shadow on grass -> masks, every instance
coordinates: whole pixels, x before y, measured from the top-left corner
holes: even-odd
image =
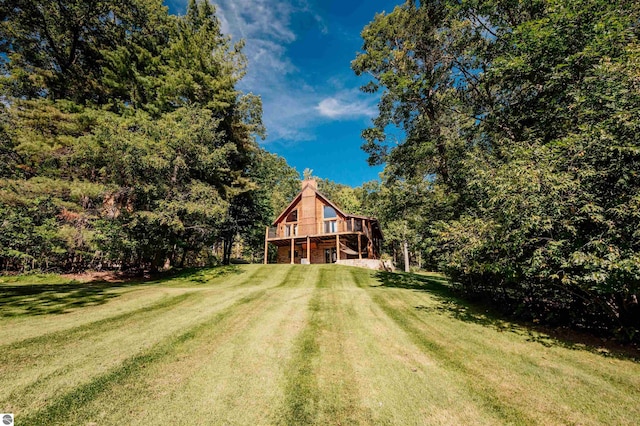
[[[244,272],[241,268],[235,265],[202,269],[188,269],[144,277],[119,277],[117,282],[98,281],[86,282],[71,281],[67,283],[53,284],[31,283],[22,279],[20,284],[0,284],[0,317],[9,317],[54,314],[62,314],[78,308],[100,305],[123,294],[118,290],[127,287],[139,287],[145,285],[153,285],[162,284],[182,286],[184,285],[205,284],[216,278],[232,274],[240,274]]]
[[[187,268],[179,270],[173,270],[163,274],[159,274],[151,278],[151,280],[147,283],[165,283],[168,281],[184,282],[200,284],[205,284],[214,279],[229,275],[237,275],[245,272],[246,271],[237,265],[228,265],[224,266],[219,266],[208,268]]]
[[[640,347],[620,344],[613,340],[600,338],[593,335],[565,328],[552,328],[519,321],[508,318],[487,304],[466,300],[458,294],[445,277],[434,275],[430,276],[406,273],[396,273],[380,271],[375,274],[380,287],[398,288],[428,293],[437,304],[429,306],[421,305],[415,306],[416,310],[427,313],[447,315],[457,320],[493,328],[500,332],[510,332],[526,337],[527,341],[539,343],[547,347],[553,347],[558,346],[574,350],[586,350],[600,355],[640,362]]]
[[[0,286],[0,317],[29,315],[60,314],[78,308],[102,304],[119,295],[115,290],[121,287],[131,285],[130,283],[110,283],[106,282],[96,283],[84,283],[72,282],[68,284],[34,284],[4,285]]]

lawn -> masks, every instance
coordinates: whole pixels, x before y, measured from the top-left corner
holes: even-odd
[[[454,298],[442,277],[384,273],[333,265],[245,265],[199,271],[168,279],[138,283],[69,283],[55,277],[13,280],[0,278],[0,412],[14,412],[17,425],[69,424],[73,425],[334,424],[637,424],[640,414],[640,362],[576,343],[569,343],[495,317]]]

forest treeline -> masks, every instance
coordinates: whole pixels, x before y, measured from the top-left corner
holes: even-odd
[[[363,136],[370,163],[386,165],[380,180],[352,188],[322,179],[318,187],[347,212],[379,217],[389,255],[408,249],[412,264],[445,272],[465,295],[485,299],[514,315],[552,325],[564,324],[629,340],[640,340],[640,77],[639,4],[630,0],[439,0],[425,2],[408,0],[389,13],[378,14],[362,31],[363,46],[351,65],[356,74],[370,77],[362,90],[380,96],[379,113]],[[190,0],[185,16],[170,15],[160,0],[101,0],[92,2],[41,0],[0,0],[0,269],[65,271],[98,268],[155,270],[163,266],[187,266],[229,261],[233,241],[242,241],[247,257],[261,258],[265,227],[299,190],[299,175],[283,159],[262,149],[255,140],[264,136],[260,98],[235,88],[246,66],[242,42],[234,43],[222,33],[212,5],[204,0]],[[387,131],[400,127],[405,137],[399,142]],[[212,260],[212,246],[223,246],[221,258]]]
[[[222,33],[212,5],[206,1],[190,1],[185,16],[171,16],[160,0],[110,0],[90,1],[14,0],[0,2],[0,58],[2,62],[0,118],[0,270],[76,271],[91,268],[117,268],[123,270],[155,270],[164,266],[185,266],[229,261],[233,241],[241,238],[247,247],[262,247],[265,225],[298,189],[298,174],[281,158],[260,148],[255,140],[264,134],[260,99],[235,88],[246,66],[241,43],[234,44]],[[209,259],[212,245],[224,247],[220,259]]]
[[[379,14],[363,31],[364,46],[351,65],[356,73],[371,77],[363,90],[380,94],[379,113],[371,127],[362,132],[372,164],[386,164],[384,182],[369,194],[377,200],[386,233],[407,244],[430,265],[447,273],[465,294],[490,300],[510,313],[549,324],[569,324],[599,332],[616,332],[621,339],[640,339],[640,42],[640,2],[628,0],[440,0],[432,1],[407,1],[387,14]],[[399,144],[386,130],[398,126],[406,136]]]

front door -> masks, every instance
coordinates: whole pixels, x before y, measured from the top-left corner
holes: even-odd
[[[326,249],[325,250],[325,263],[335,263],[337,259],[337,255],[336,248],[328,248]]]

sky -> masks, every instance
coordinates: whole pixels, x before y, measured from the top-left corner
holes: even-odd
[[[365,77],[357,77],[349,65],[362,47],[361,30],[379,12],[390,12],[402,0],[213,0],[224,33],[229,34],[234,41],[245,39],[244,52],[248,59],[247,74],[237,87],[244,92],[259,95],[263,103],[263,119],[268,135],[261,143],[264,148],[283,157],[301,174],[306,167],[312,169],[314,175],[352,186],[358,186],[367,181],[377,179],[382,167],[372,167],[367,164],[367,154],[360,148],[363,143],[361,131],[370,126],[377,109],[377,96],[363,93],[358,89],[369,80]],[[188,0],[164,0],[171,13],[184,14]]]

